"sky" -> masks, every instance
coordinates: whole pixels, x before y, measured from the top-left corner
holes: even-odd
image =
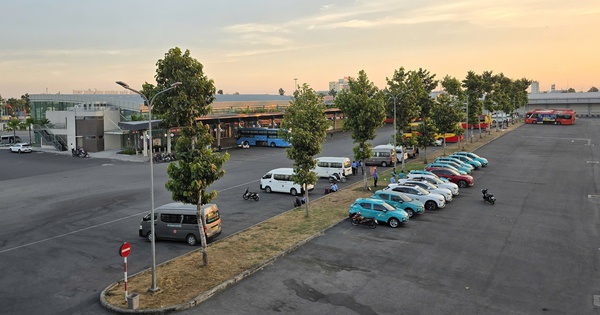
[[[280,88],[290,95],[295,83],[306,83],[319,92],[329,90],[329,82],[349,76],[356,77],[361,69],[380,88],[385,88],[387,79],[400,67],[410,70],[426,69],[440,80],[447,75],[463,80],[468,71],[501,73],[512,79],[526,78],[540,82],[540,90],[549,90],[553,83],[557,89],[573,88],[577,91],[586,91],[592,86],[600,87],[600,42],[597,37],[600,27],[600,2],[596,0],[559,1],[555,0],[468,0],[464,1],[420,0],[301,0],[223,0],[215,1],[187,0],[167,1],[145,0],[55,0],[1,0],[0,5],[0,95],[5,99],[26,94],[71,94],[75,90],[122,91],[115,81],[122,81],[139,90],[144,82],[155,83],[156,62],[164,57],[169,49],[176,47],[186,50],[204,66],[204,74],[214,81],[216,89],[228,94],[277,94]]]

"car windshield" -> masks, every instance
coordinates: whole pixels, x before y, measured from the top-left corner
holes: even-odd
[[[409,202],[414,200],[408,196],[407,195],[402,193],[403,194],[399,194],[399,197],[405,202]]]
[[[430,194],[429,193],[429,192],[423,188],[419,186],[414,186],[415,189],[424,195]]]
[[[396,210],[396,208],[387,203],[383,202],[385,203],[382,203],[383,207],[388,211],[392,211]]]

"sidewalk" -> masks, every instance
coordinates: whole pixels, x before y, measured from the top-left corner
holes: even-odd
[[[90,158],[97,158],[119,160],[123,161],[136,162],[149,162],[149,157],[146,157],[141,154],[136,155],[118,154],[123,149],[115,149],[111,150],[107,150],[99,152],[89,152]],[[41,147],[34,147],[33,150],[34,151],[64,155],[71,156],[71,151],[60,151],[56,150],[53,146],[45,146],[45,145]]]

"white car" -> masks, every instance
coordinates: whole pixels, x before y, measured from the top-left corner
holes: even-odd
[[[434,210],[446,207],[445,197],[441,195],[436,193],[432,193],[426,190],[419,186],[412,184],[391,184],[383,189],[388,189],[401,192],[416,200],[421,201],[424,205],[426,210]]]
[[[22,153],[30,153],[32,152],[32,148],[30,144],[28,143],[17,143],[10,146],[10,150],[11,152]]]
[[[455,196],[459,195],[459,188],[457,184],[448,181],[438,177],[436,175],[420,174],[408,174],[406,179],[423,180],[427,180],[427,181],[440,187],[449,189],[452,193]]]
[[[441,195],[444,196],[446,203],[452,201],[453,199],[453,195],[451,190],[446,188],[443,188],[431,183],[426,180],[406,179],[402,179],[397,183],[400,184],[413,184],[421,187],[432,193],[436,193]]]

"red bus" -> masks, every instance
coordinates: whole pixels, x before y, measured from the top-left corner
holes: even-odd
[[[576,117],[576,112],[571,109],[536,109],[527,112],[525,118],[525,124],[545,124],[566,125],[570,125],[574,124]]]
[[[480,116],[480,122],[477,124],[472,125],[470,124],[468,125],[469,129],[473,128],[474,129],[483,129],[487,130],[487,128],[491,126],[492,118],[491,119],[491,114],[483,114],[481,115]],[[461,125],[464,130],[467,126],[466,122],[462,122]]]

